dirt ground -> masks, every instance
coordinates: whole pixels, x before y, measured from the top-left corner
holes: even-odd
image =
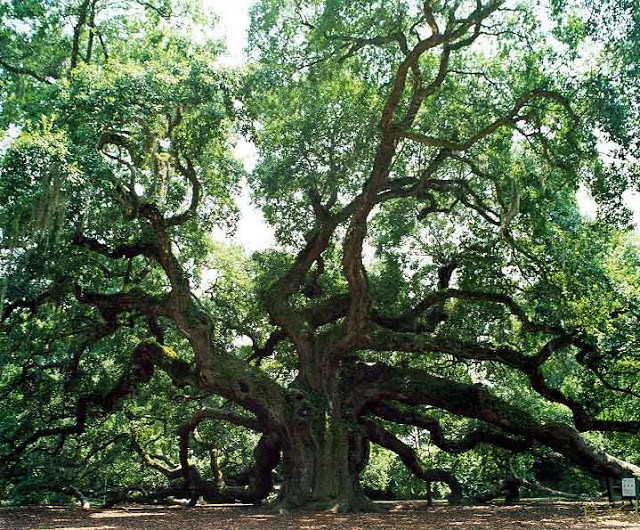
[[[266,510],[248,506],[202,506],[194,508],[147,506],[132,506],[115,509],[97,509],[85,510],[67,507],[25,507],[0,509],[0,528],[20,530],[62,529],[69,530],[153,529],[172,530],[357,530],[504,530],[508,529],[553,530],[593,529],[600,530],[640,529],[640,516],[627,507],[561,502],[530,502],[511,506],[474,506],[452,507],[442,506],[428,507],[419,503],[389,504],[389,512],[381,514],[367,514],[345,515],[302,513],[296,514],[273,514]]]

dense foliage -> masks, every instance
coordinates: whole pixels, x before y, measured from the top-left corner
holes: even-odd
[[[640,476],[639,368],[640,252],[623,196],[638,186],[640,7],[624,0],[557,0],[548,4],[483,1],[261,0],[252,8],[248,66],[232,71],[221,66],[222,47],[212,37],[211,19],[190,0],[10,0],[0,3],[0,126],[6,133],[0,149],[0,498],[20,503],[91,495],[104,502],[175,497],[261,501],[274,491],[282,507],[310,506],[343,510],[371,509],[368,495],[487,500],[503,493],[512,501],[523,486],[533,493],[595,493],[613,478]],[[249,256],[218,239],[236,226],[235,195],[244,179],[276,235],[276,248]],[[242,134],[254,142],[260,155],[256,168],[245,175],[233,154],[234,137]],[[598,212],[582,216],[578,196],[594,197]]]

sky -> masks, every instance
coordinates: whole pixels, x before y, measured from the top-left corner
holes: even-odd
[[[245,59],[244,51],[247,41],[247,34],[249,26],[249,9],[255,0],[204,0],[205,7],[216,13],[219,18],[215,34],[226,42],[227,48],[227,53],[222,63],[232,66],[241,65]],[[273,230],[267,225],[261,212],[252,204],[248,187],[243,184],[241,192],[237,199],[237,203],[240,211],[240,218],[237,229],[232,241],[242,246],[248,254],[266,249],[273,246],[275,241]],[[235,148],[235,154],[243,163],[247,171],[252,170],[256,163],[257,153],[254,145],[242,138],[238,138]],[[218,234],[222,240],[226,238],[223,234]]]
[[[244,60],[244,55],[243,51],[247,41],[247,33],[249,25],[249,9],[255,0],[203,0],[206,9],[214,11],[218,16],[220,20],[217,26],[217,33],[226,41],[228,50],[228,56],[225,61],[228,64],[240,65]]]

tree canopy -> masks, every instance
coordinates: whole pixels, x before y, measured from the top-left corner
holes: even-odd
[[[487,499],[503,489],[513,498],[519,486],[549,490],[537,480],[551,461],[586,489],[597,487],[588,480],[640,475],[638,345],[640,253],[624,194],[638,187],[640,7],[624,0],[485,1],[258,0],[252,8],[247,66],[225,69],[210,19],[194,0],[12,0],[0,3],[0,125],[6,134],[0,152],[0,315],[0,492],[20,503],[90,490],[112,500],[174,495],[260,502],[275,490],[281,508],[372,509],[364,490],[388,489],[391,474],[399,492],[413,488],[400,463],[423,484],[442,483],[450,501]],[[238,213],[234,199],[243,181],[277,237],[275,247],[249,256],[213,235],[233,232]],[[253,141],[260,155],[256,168],[246,173],[232,151],[239,134]],[[582,215],[578,195],[591,195],[598,205],[594,217]]]

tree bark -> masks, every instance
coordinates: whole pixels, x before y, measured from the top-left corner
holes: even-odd
[[[366,464],[369,454],[369,443],[367,438],[357,425],[338,413],[331,411],[319,412],[315,411],[307,416],[301,415],[294,419],[288,427],[283,447],[283,483],[279,501],[283,509],[297,509],[301,508],[337,512],[375,511],[376,507],[365,495],[360,485],[360,475]]]
[[[282,435],[282,461],[283,483],[279,498],[280,507],[286,510],[300,508],[338,512],[375,511],[375,506],[365,495],[360,485],[360,475],[366,465],[369,455],[369,441],[365,429],[357,423],[356,414],[345,390],[346,384],[342,377],[343,367],[338,366],[321,348],[312,347],[300,355],[301,360],[299,375],[287,398],[287,413]]]

